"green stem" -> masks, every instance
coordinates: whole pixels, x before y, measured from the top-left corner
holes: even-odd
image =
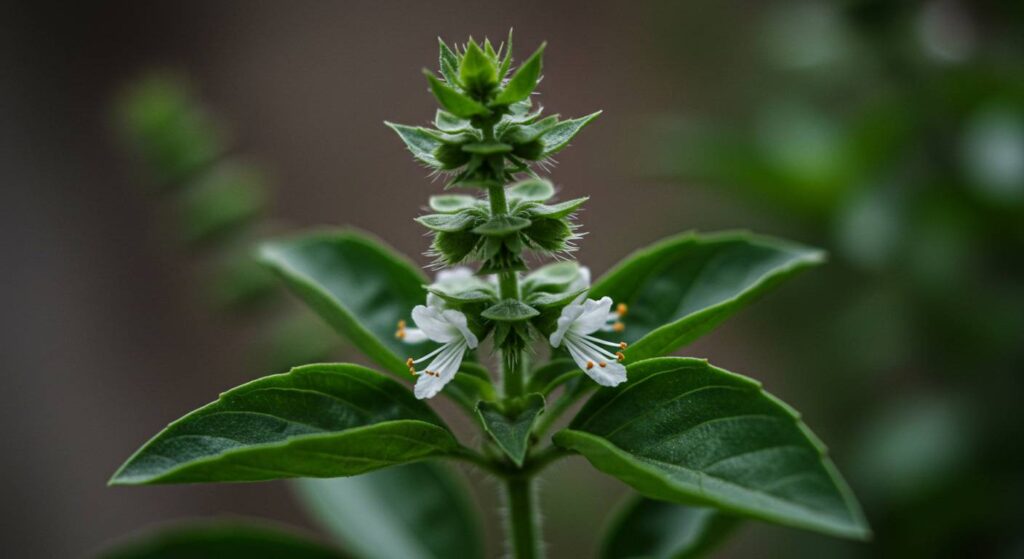
[[[532,480],[528,477],[515,477],[507,479],[505,487],[508,510],[507,521],[510,538],[510,550],[514,559],[537,559],[543,556],[540,546],[539,527],[536,511],[536,497]]]

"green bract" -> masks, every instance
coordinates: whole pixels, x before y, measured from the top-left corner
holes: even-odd
[[[603,557],[698,557],[725,538],[741,519],[756,519],[842,537],[865,539],[870,533],[856,501],[820,443],[792,408],[762,390],[759,382],[713,367],[701,359],[669,357],[798,271],[823,263],[823,252],[793,243],[744,233],[682,234],[632,254],[592,285],[590,270],[569,258],[579,237],[575,216],[587,196],[556,201],[557,189],[532,166],[564,148],[598,113],[565,121],[534,108],[530,98],[541,78],[543,45],[513,71],[510,40],[497,48],[488,40],[453,48],[440,41],[439,75],[426,72],[430,90],[439,103],[432,128],[389,124],[419,163],[448,177],[447,186],[475,189],[430,196],[429,212],[415,219],[428,231],[436,275],[431,278],[379,241],[353,231],[323,231],[263,243],[259,260],[324,321],[397,380],[356,364],[313,364],[248,382],[171,424],[135,453],[112,477],[113,485],[256,481],[283,478],[345,478],[297,481],[297,493],[315,517],[358,558],[483,557],[478,525],[457,478],[439,459],[462,460],[501,480],[508,511],[509,552],[518,559],[542,556],[534,479],[550,462],[574,453],[643,494],[618,515],[602,548]],[[200,241],[245,220],[262,207],[245,175],[227,174],[197,196],[231,201],[198,201],[196,208],[219,207],[219,212],[192,211],[190,237]],[[195,535],[182,547],[178,534],[148,546],[129,548],[125,557],[160,557],[207,542],[229,556],[267,540],[266,552],[296,544],[296,558],[334,552],[244,531],[236,540]],[[424,401],[444,392],[480,429],[464,445]],[[548,435],[565,412],[589,397],[567,428]],[[174,103],[164,101],[157,107],[181,120]],[[554,259],[530,271],[530,261]]]

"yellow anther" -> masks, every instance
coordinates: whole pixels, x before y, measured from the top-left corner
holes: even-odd
[[[409,357],[406,361],[406,365],[411,369],[413,368],[414,363],[414,359],[411,357]]]
[[[625,328],[625,324],[622,322],[615,322],[613,325],[613,330],[616,332],[622,332]]]
[[[603,361],[598,363],[601,368],[603,368],[607,367],[607,363]]]
[[[619,303],[616,308],[616,313],[621,317],[626,315],[628,311],[628,307],[627,304],[623,303]]]
[[[399,320],[397,324],[398,329],[401,330],[406,328],[406,321],[404,320]]]
[[[619,344],[619,348],[623,350],[625,350],[628,346],[629,345],[625,342],[620,342]]]
[[[593,368],[595,364],[594,363],[593,361],[588,361],[586,366],[587,370],[589,370]]]
[[[399,329],[401,330],[396,331],[395,336],[396,338],[400,340],[404,339],[406,335],[406,331]]]
[[[618,361],[624,361],[625,357],[625,355],[620,351],[615,354]]]

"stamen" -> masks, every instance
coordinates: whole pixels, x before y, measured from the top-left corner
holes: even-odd
[[[616,309],[616,313],[621,317],[625,316],[628,312],[628,308],[627,304],[623,303],[619,303]]]
[[[405,329],[406,327],[406,321],[404,320],[399,320],[397,324],[398,329],[401,330]]]
[[[587,370],[589,370],[593,368],[595,364],[594,363],[593,361],[588,361],[586,366]]]
[[[601,361],[600,363],[599,361],[599,365],[602,369],[603,368],[607,367],[607,362]]]
[[[623,350],[625,350],[628,346],[628,345],[625,341],[619,343],[619,348]]]
[[[410,368],[412,368],[414,363],[414,361],[412,357],[409,357],[406,361],[406,365]]]
[[[406,334],[404,330],[397,330],[395,334],[396,339],[402,340],[405,338]]]
[[[613,325],[613,330],[616,332],[621,332],[625,329],[625,325],[624,323],[620,321],[621,322],[615,322]]]
[[[625,360],[625,355],[620,351],[615,354],[618,361],[621,362]]]

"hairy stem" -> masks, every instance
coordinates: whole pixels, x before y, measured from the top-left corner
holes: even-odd
[[[533,481],[530,477],[514,477],[507,479],[505,487],[508,510],[507,521],[507,529],[510,536],[510,549],[512,556],[516,559],[539,559],[542,555],[539,533],[540,529],[536,512],[536,498]]]

